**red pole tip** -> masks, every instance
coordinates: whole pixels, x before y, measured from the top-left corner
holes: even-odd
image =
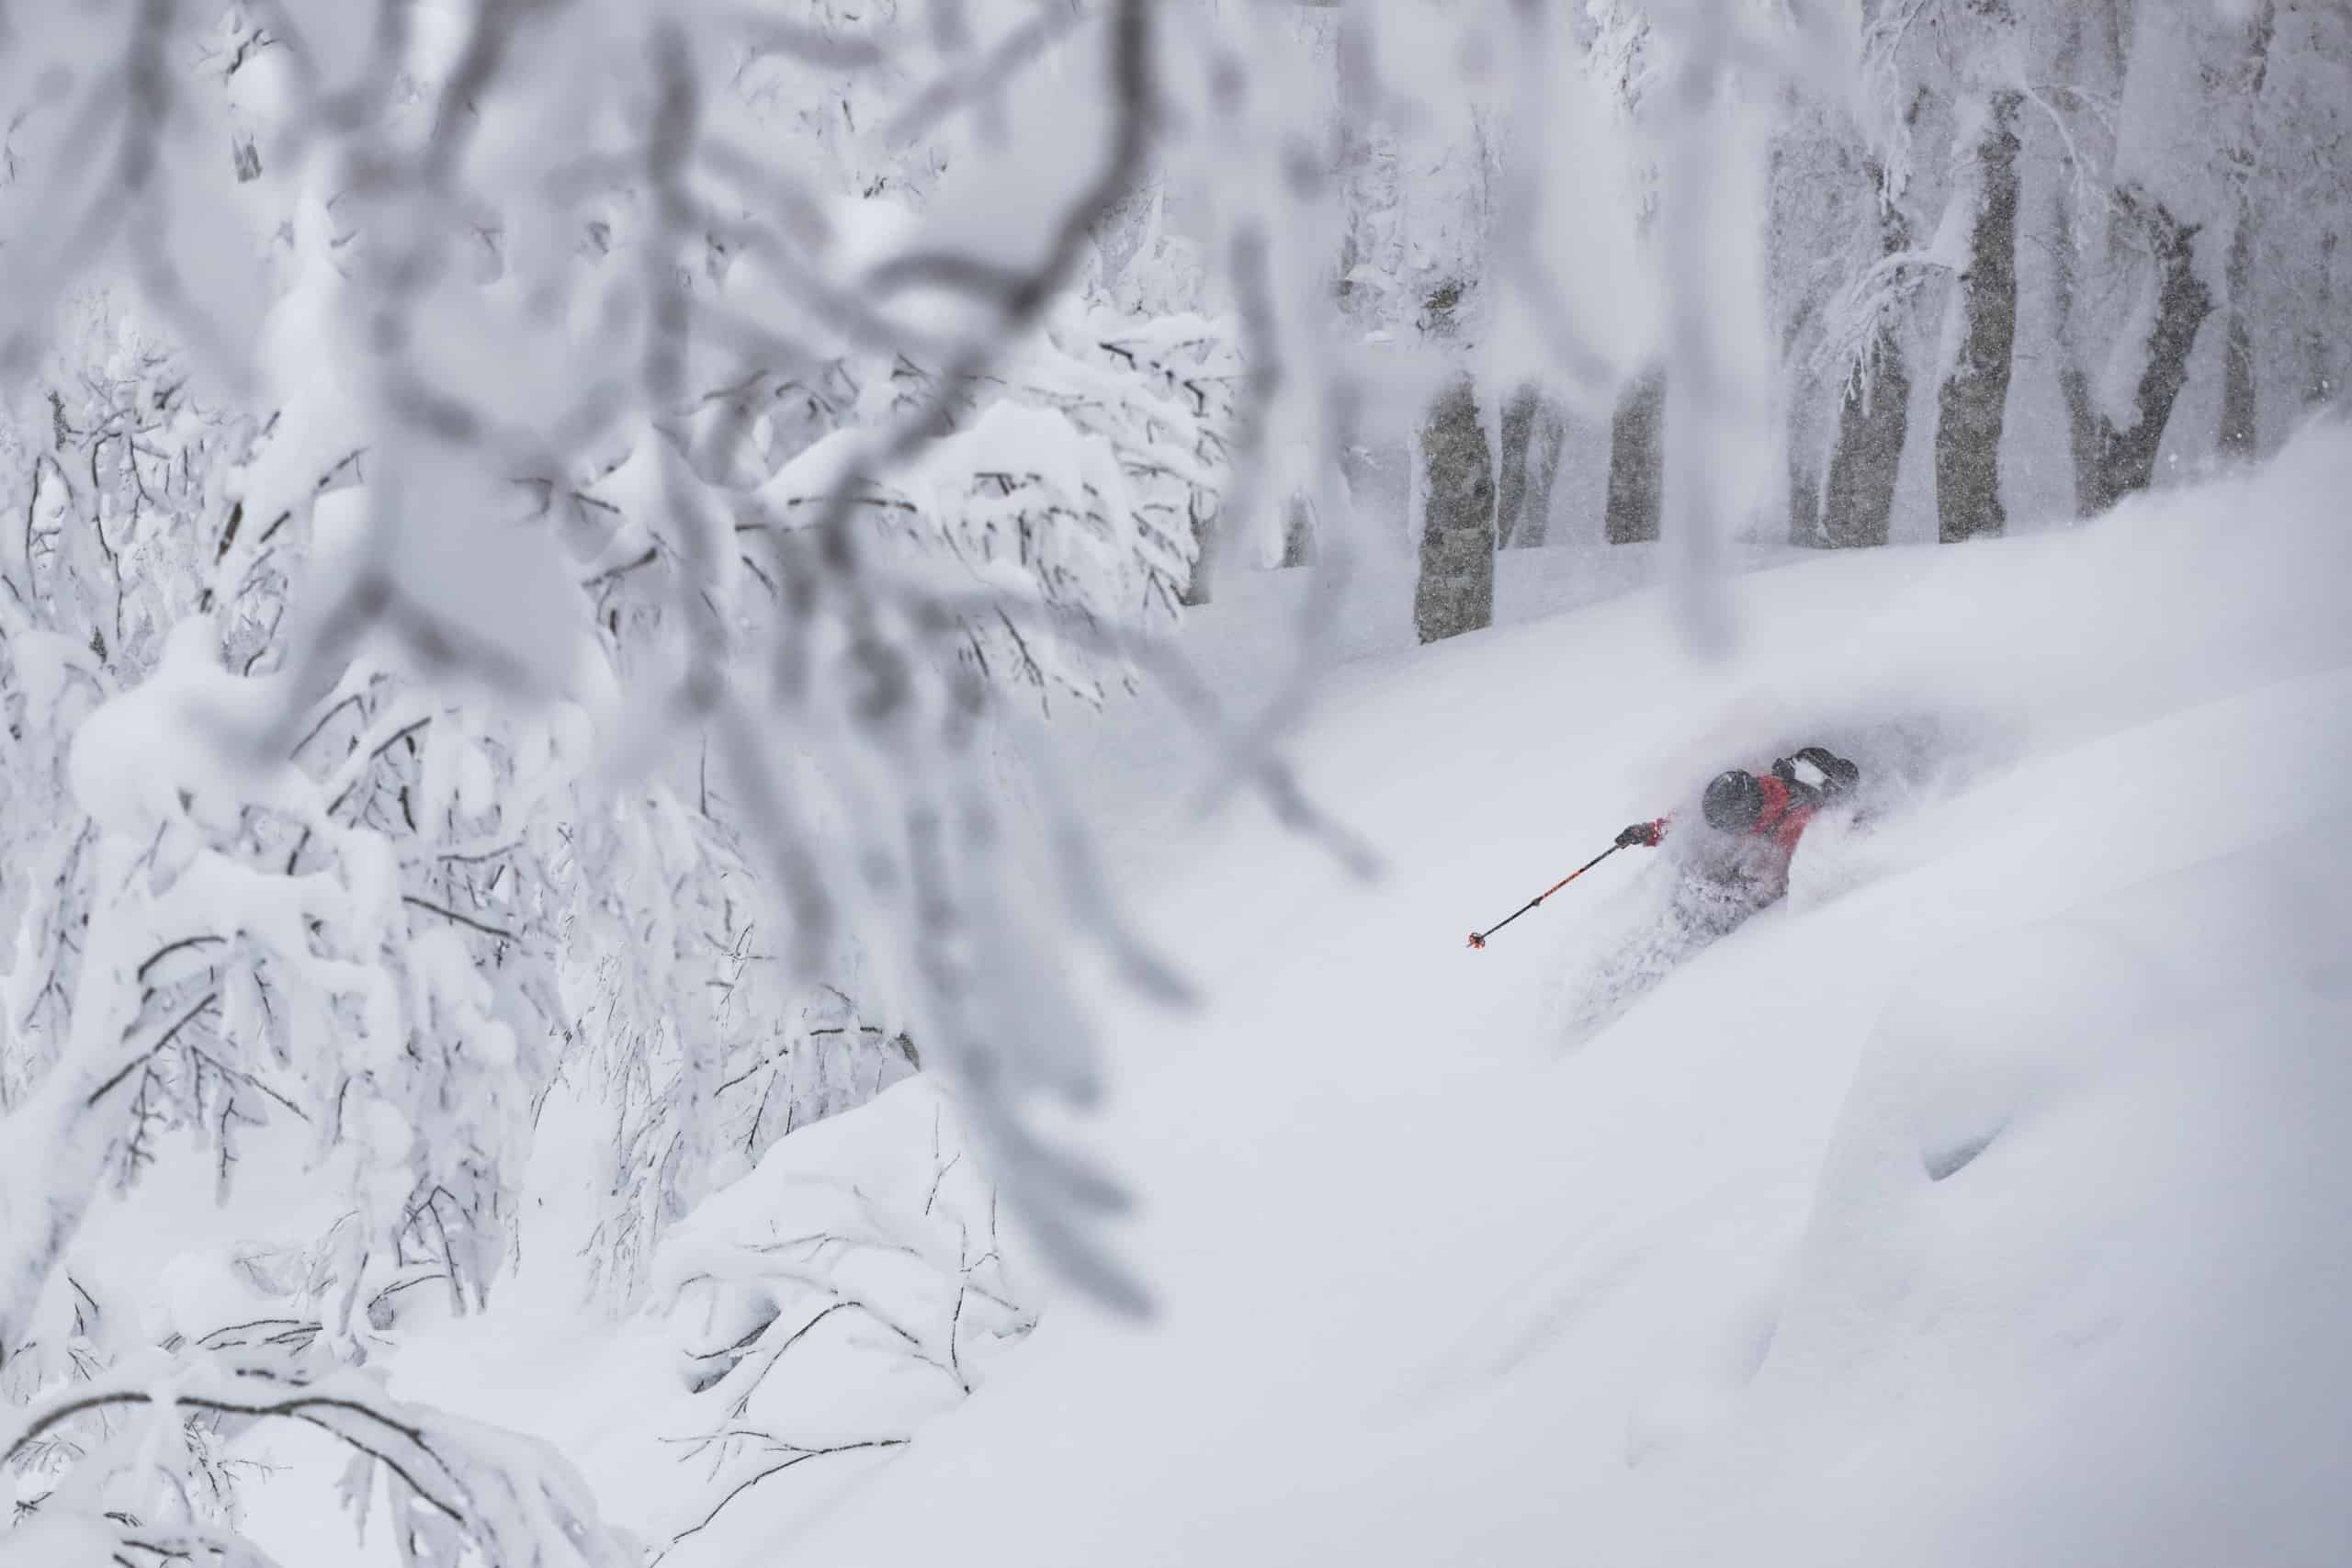
[[[1475,950],[1482,950],[1485,945],[1485,942],[1479,933],[1474,932],[1469,935],[1468,942],[1470,947]]]

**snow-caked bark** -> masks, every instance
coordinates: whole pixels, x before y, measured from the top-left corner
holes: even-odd
[[[1433,401],[1420,435],[1423,511],[1414,615],[1420,641],[1430,642],[1487,626],[1493,615],[1496,490],[1492,452],[1469,377],[1462,376],[1446,384]]]
[[[1999,457],[2013,359],[2017,309],[2018,115],[2022,95],[2003,89],[1991,94],[1974,107],[1980,124],[1974,132],[1970,181],[1972,195],[1966,268],[1958,275],[1960,330],[1959,352],[1939,388],[1936,457],[1938,537],[1947,543],[2003,532],[2007,515],[2000,491]]]

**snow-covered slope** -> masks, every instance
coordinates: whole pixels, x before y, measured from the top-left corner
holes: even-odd
[[[1046,730],[1146,925],[1208,999],[1173,1015],[1104,986],[1097,1001],[1116,1070],[1106,1113],[1072,1128],[1137,1194],[1126,1246],[1159,1301],[1149,1325],[1108,1320],[1024,1265],[929,1077],[776,1145],[755,1175],[703,1206],[667,1249],[655,1308],[616,1326],[580,1314],[576,1189],[602,1145],[551,1101],[519,1270],[481,1317],[395,1332],[394,1390],[558,1442],[616,1521],[655,1543],[694,1526],[668,1567],[1251,1564],[2323,1564],[2352,1561],[2352,1226],[2340,1131],[2352,1118],[2352,623],[2337,604],[2352,575],[2352,434],[2313,430],[2261,474],[2141,500],[2102,524],[1960,547],[1840,553],[1741,578],[1744,654],[1729,668],[1690,662],[1649,590],[1422,649],[1396,649],[1379,571],[1337,643],[1356,651],[1291,752],[1319,802],[1382,851],[1387,874],[1366,886],[1242,797],[1196,820],[1157,699]],[[1620,855],[1474,953],[1463,942],[1642,818],[1690,806],[1706,775],[1817,740],[1867,769],[1859,820],[1824,818],[1806,837],[1788,899],[1640,990],[1592,1006],[1595,977],[1642,972],[1687,833]],[[252,1488],[256,1532],[287,1561],[390,1562],[386,1541],[355,1551],[322,1455],[280,1434],[256,1453],[291,1467]],[[1213,684],[1246,701],[1280,660],[1284,577],[1247,580],[1190,631]],[[1512,560],[1519,612],[1585,595],[1565,551]]]
[[[2338,602],[2352,575],[2352,440],[2321,431],[2256,477],[2141,500],[2098,525],[1990,545],[1839,556],[1740,581],[1745,654],[1733,670],[1686,661],[1653,593],[1351,666],[1295,752],[1310,785],[1390,858],[1370,888],[1245,809],[1210,822],[1138,892],[1148,925],[1210,988],[1205,1012],[1167,1017],[1105,995],[1119,1069],[1111,1111],[1089,1134],[1139,1192],[1132,1253],[1160,1295],[1158,1320],[1136,1327],[1061,1302],[993,1381],[803,1532],[746,1549],[744,1564],[1828,1562],[2313,1563],[2352,1560],[2351,1185],[2337,1131],[2352,1119],[2352,624]],[[1683,804],[1714,768],[1815,739],[1859,757],[1879,785],[1863,825],[1824,824],[1800,855],[1793,893],[1571,1049],[1562,988],[1600,950],[1637,942],[1668,863],[1623,854],[1476,953],[1463,941],[1642,818]]]

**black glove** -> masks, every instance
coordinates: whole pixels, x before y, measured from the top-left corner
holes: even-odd
[[[1620,849],[1637,846],[1655,847],[1659,841],[1661,825],[1654,820],[1627,826],[1615,840],[1615,847]]]
[[[1805,790],[1825,798],[1835,798],[1849,792],[1859,781],[1859,768],[1851,761],[1817,746],[1804,748],[1790,757],[1779,759],[1773,765],[1773,773],[1792,787]]]
[[[1860,772],[1856,763],[1818,746],[1802,749],[1796,755],[1797,760],[1810,762],[1825,775],[1826,782],[1819,786],[1825,795],[1834,798],[1850,792],[1859,783]]]

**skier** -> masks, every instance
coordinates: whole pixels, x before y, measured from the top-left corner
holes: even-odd
[[[1815,745],[1776,761],[1770,773],[1760,778],[1738,768],[1725,771],[1710,782],[1702,798],[1702,814],[1708,825],[1725,834],[1765,840],[1775,848],[1782,872],[1805,829],[1825,804],[1850,793],[1860,778],[1857,764]],[[1628,826],[1615,840],[1618,848],[1656,847],[1662,840],[1671,820],[1670,817]]]
[[[1736,768],[1715,776],[1703,794],[1702,815],[1710,829],[1687,844],[1680,871],[1655,894],[1646,912],[1617,935],[1588,951],[1565,979],[1564,1032],[1572,1041],[1588,1037],[1634,1003],[1690,956],[1726,934],[1787,892],[1791,859],[1804,833],[1823,807],[1853,793],[1860,780],[1858,765],[1821,747],[1808,747],[1780,760],[1761,777]],[[1667,837],[1671,818],[1629,825],[1616,840],[1618,848],[1656,847]]]

